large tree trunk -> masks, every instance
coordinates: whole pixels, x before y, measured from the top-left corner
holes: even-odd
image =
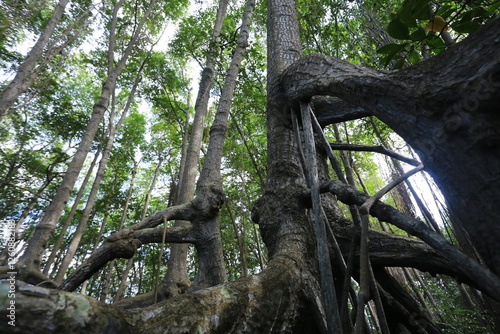
[[[500,198],[500,142],[499,138],[500,118],[497,113],[500,107],[500,39],[491,38],[500,30],[500,18],[496,18],[493,22],[465,40],[437,56],[412,67],[398,71],[378,71],[321,55],[306,56],[289,68],[283,80],[288,97],[294,101],[310,98],[315,95],[325,95],[336,96],[363,108],[386,123],[412,146],[421,158],[426,170],[431,174],[443,193],[453,213],[468,233],[474,245],[491,270],[499,275],[500,261],[499,241],[500,237],[500,225],[495,223],[500,217],[496,205],[496,199]]]

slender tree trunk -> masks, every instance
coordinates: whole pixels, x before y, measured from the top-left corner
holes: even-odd
[[[18,97],[20,95],[26,91],[34,69],[56,27],[62,16],[69,0],[60,0],[56,6],[51,18],[50,19],[33,47],[22,64],[19,67],[15,77],[9,85],[2,91],[0,98],[0,121],[7,116],[9,108],[12,106]]]
[[[57,174],[53,174],[49,171],[47,177],[43,183],[38,189],[30,203],[26,207],[23,211],[21,215],[16,223],[15,229],[15,233],[18,233],[21,227],[21,226],[28,215],[34,207],[48,185],[53,181]]]
[[[97,172],[88,198],[83,212],[81,216],[75,232],[68,247],[68,250],[58,270],[58,272],[54,280],[57,284],[61,283],[71,262],[72,261],[77,250],[81,239],[84,233],[97,196],[101,181],[102,181],[108,160],[111,153],[111,150],[118,127],[113,126],[114,110],[109,120],[109,137],[106,145],[103,151]]]
[[[79,245],[95,202],[100,185],[103,178],[108,160],[109,159],[116,135],[121,127],[130,108],[134,99],[136,90],[139,83],[144,62],[143,62],[137,73],[136,78],[121,115],[116,125],[114,124],[115,106],[114,100],[115,98],[113,93],[113,105],[109,121],[108,140],[100,161],[98,170],[83,213],[72,240],[70,243],[68,251],[62,263],[58,273],[55,279],[56,283],[60,284]],[[130,191],[127,198],[127,206],[132,192]],[[134,170],[136,169],[138,164],[134,164]],[[126,215],[127,207],[123,210]]]
[[[160,169],[162,166],[163,159],[160,157],[155,169],[153,179],[146,195],[145,202],[141,216],[141,221],[145,219],[147,212],[149,208],[149,204],[151,197],[152,192],[155,188],[159,173]]]
[[[109,64],[108,67],[108,75],[103,87],[100,98],[94,106],[92,115],[76,152],[66,172],[59,188],[51,203],[46,210],[45,214],[35,228],[27,247],[17,264],[19,268],[19,278],[24,278],[28,281],[38,284],[41,281],[45,281],[40,272],[39,274],[41,258],[47,245],[55,230],[56,225],[67,202],[90,148],[103,116],[108,106],[110,97],[115,88],[117,79],[122,71],[138,40],[146,20],[149,16],[156,3],[156,0],[152,0],[146,12],[143,16],[119,61],[114,66],[114,28],[111,29],[111,35],[108,53]],[[123,0],[114,7],[112,25],[116,25],[117,15]],[[3,267],[1,272],[5,275],[7,268]]]
[[[204,163],[197,186],[198,196],[206,195],[207,199],[214,198],[220,208],[224,200],[222,178],[220,174],[223,148],[227,133],[231,105],[239,69],[248,44],[251,20],[255,6],[255,0],[248,0],[242,21],[236,47],[225,78],[218,107],[210,131],[210,138]],[[225,267],[222,250],[222,245],[220,233],[219,210],[211,218],[200,217],[192,222],[198,233],[204,236],[194,242],[199,261],[199,273],[190,288],[193,291],[225,282],[226,278]]]
[[[38,200],[41,196],[45,190],[48,185],[52,182],[57,175],[49,171],[47,176],[45,180],[41,186],[40,186],[28,205],[26,206],[21,215],[16,223],[14,230],[16,241],[17,243],[20,239],[19,235],[20,235],[19,231],[21,226],[25,219],[35,206]],[[5,265],[8,258],[8,248],[4,247],[0,254],[0,265]]]
[[[227,203],[226,206],[234,231],[235,235],[238,245],[238,252],[240,263],[240,273],[241,277],[246,277],[247,275],[248,268],[246,258],[246,251],[245,246],[244,235],[240,235],[240,234],[235,218],[229,205]]]
[[[43,271],[44,276],[49,274],[49,270],[53,263],[64,239],[67,230],[72,221],[75,214],[77,210],[81,200],[83,196],[88,182],[93,172],[94,167],[100,155],[100,147],[95,154],[91,164],[82,183],[75,199],[72,207],[63,225],[56,241],[53,247],[50,255],[45,264]]]
[[[190,138],[189,127],[190,122],[191,102],[191,88],[188,91],[187,103],[187,107],[185,113],[185,117],[186,117],[184,125],[184,129],[182,137],[181,159],[179,168],[178,179],[177,190],[175,194],[174,203],[181,197],[181,189],[182,189],[181,185],[182,179],[185,174],[186,161]]]
[[[234,123],[239,134],[247,151],[247,152],[254,167],[260,182],[261,189],[265,189],[265,184],[264,179],[261,172],[261,169],[254,156],[254,154],[250,148],[248,144],[248,142],[241,128],[235,120]]]
[[[184,161],[184,165],[183,172],[180,176],[179,189],[176,204],[183,204],[192,200],[196,183],[196,178],[203,135],[203,131],[208,110],[209,93],[215,73],[215,61],[217,46],[216,42],[221,31],[228,3],[228,0],[221,0],[219,4],[206,63],[201,76],[197,99],[195,105],[195,114],[189,141],[189,144]],[[167,272],[162,282],[162,287],[160,291],[160,300],[171,297],[183,292],[190,285],[190,281],[187,275],[187,264],[188,244],[172,244],[170,251],[170,256],[167,265]],[[187,223],[182,221],[176,221],[175,226],[182,226]]]
[[[132,192],[135,185],[135,180],[137,173],[137,169],[139,165],[140,161],[136,162],[134,160],[134,166],[130,183],[124,207],[122,210],[122,213],[119,226],[119,232],[123,229],[127,215],[128,209],[132,195]],[[115,302],[121,299],[125,288],[126,276],[133,262],[133,258],[130,258],[127,263],[123,277],[122,276],[121,282],[114,300]],[[100,296],[100,300],[104,301],[108,293],[111,279],[111,275],[107,274],[104,282],[105,290]],[[115,266],[117,261],[112,260],[107,267],[110,272]],[[122,289],[122,291],[119,290]]]
[[[114,298],[114,302],[120,301],[123,297],[125,293],[126,285],[127,279],[128,281],[128,276],[134,262],[134,258],[130,258],[128,261],[123,273],[119,287]],[[155,187],[160,168],[162,163],[161,157],[155,169],[154,176],[147,193],[143,210],[141,217],[141,221],[145,219],[149,205],[151,194]]]
[[[105,206],[104,211],[104,217],[103,217],[99,231],[94,243],[91,254],[93,254],[95,251],[100,242],[101,237],[104,233],[105,228],[107,224],[107,220],[109,216],[108,207],[109,207],[108,202]],[[82,285],[81,291],[80,292],[81,294],[85,294],[87,289],[88,281],[87,279]],[[112,191],[114,190],[114,184],[113,182]]]
[[[111,260],[113,261],[109,262],[106,268],[104,277],[103,284],[104,285],[99,295],[99,299],[101,302],[105,302],[109,292],[110,288],[112,275],[115,268],[115,260]]]
[[[127,281],[130,270],[131,269],[134,262],[134,258],[129,258],[123,272],[119,287],[118,288],[114,297],[113,302],[115,302],[119,301],[123,298],[125,294],[126,286]]]
[[[252,227],[254,239],[256,243],[257,249],[257,257],[258,257],[261,270],[264,270],[265,266],[265,262],[264,253],[261,244],[259,234],[258,235],[256,224],[252,224]]]

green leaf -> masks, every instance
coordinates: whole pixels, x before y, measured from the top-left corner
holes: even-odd
[[[382,58],[384,59],[381,59],[384,66],[388,66],[391,61],[393,61],[394,57],[398,54],[392,54],[388,55],[389,56]]]
[[[444,19],[447,20],[450,16],[451,14],[456,12],[457,10],[456,8],[451,5],[443,5],[441,8],[440,7],[436,13],[436,16],[440,16]]]
[[[416,26],[416,21],[414,17],[412,16],[413,6],[413,0],[405,0],[398,11],[398,18],[409,26]]]
[[[383,54],[387,54],[396,53],[402,50],[407,44],[408,43],[399,44],[395,43],[391,43],[383,46],[377,50],[378,53]]]
[[[470,11],[473,18],[474,17],[479,17],[484,18],[482,17],[488,16],[490,15],[489,11],[481,7],[476,7],[478,8],[475,8]]]
[[[396,63],[393,68],[394,69],[400,69],[404,66],[405,62],[405,59],[403,58],[401,59],[397,62]]]
[[[479,22],[475,21],[466,21],[462,20],[462,21],[452,23],[451,25],[452,29],[459,33],[471,33],[477,31],[482,26]]]
[[[488,7],[488,12],[491,14],[496,14],[494,15],[498,14],[498,11],[500,7],[500,1],[497,1],[495,2],[491,5]]]
[[[432,52],[435,52],[433,53],[438,54],[445,50],[446,48],[445,42],[439,37],[436,36],[432,38],[427,40],[428,45],[431,47]]]
[[[426,42],[433,48],[443,48],[445,47],[445,43],[444,42],[441,38],[437,37],[434,37],[430,39]]]
[[[430,0],[420,0],[413,3],[413,7],[412,12],[411,14],[412,18],[422,20],[428,20],[431,18],[431,14],[430,10],[429,5]]]
[[[402,40],[411,38],[410,37],[409,32],[409,28],[401,19],[397,18],[395,18],[389,23],[388,28],[388,32],[390,36],[396,39],[402,39]]]
[[[421,27],[420,26],[417,30],[410,34],[410,39],[413,41],[420,41],[424,40],[427,36],[425,29]]]
[[[408,60],[413,64],[419,63],[421,60],[419,53],[414,50],[408,54]]]

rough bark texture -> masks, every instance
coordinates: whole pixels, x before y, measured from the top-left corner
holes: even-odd
[[[220,0],[218,8],[205,67],[202,72],[197,96],[195,106],[195,114],[189,139],[189,143],[183,163],[182,173],[180,173],[179,188],[176,204],[183,204],[192,200],[195,188],[204,129],[205,127],[205,122],[208,112],[208,104],[210,95],[210,91],[215,74],[216,41],[219,37],[226,13],[228,2],[227,0]],[[171,246],[170,255],[167,265],[167,272],[162,282],[160,290],[160,299],[165,299],[183,292],[189,287],[190,283],[187,273],[187,266],[188,244],[175,244]],[[188,223],[185,221],[178,221],[174,224],[181,226]]]
[[[497,36],[500,26],[500,17],[486,27],[439,55],[410,68],[398,71],[378,71],[317,54],[305,57],[288,68],[283,80],[287,95],[293,101],[306,100],[316,95],[328,95],[338,97],[378,117],[405,139],[418,153],[427,170],[433,177],[443,193],[450,207],[470,236],[479,253],[492,271],[499,274],[500,256],[498,241],[500,237],[500,225],[492,223],[499,219],[496,201],[500,196],[500,141],[498,133],[500,122],[497,112],[500,107],[500,40]]]
[[[454,88],[464,94],[467,90],[467,80],[448,77],[453,84],[426,85],[416,86],[423,76],[433,63],[400,72],[378,72],[317,54],[301,59],[299,32],[294,4],[291,0],[268,0],[268,9],[268,175],[265,194],[255,203],[251,217],[259,226],[270,257],[267,268],[258,275],[180,295],[143,309],[128,310],[102,304],[89,297],[17,284],[16,317],[31,320],[13,328],[1,321],[0,328],[20,333],[73,332],[136,333],[331,333],[321,289],[321,278],[317,250],[318,239],[314,232],[310,211],[312,205],[301,156],[301,144],[293,129],[291,115],[298,102],[307,102],[313,95],[336,95],[350,103],[359,115],[359,106],[396,127],[399,123],[391,118],[401,121],[400,130],[417,132],[408,136],[409,141],[424,140],[424,125],[431,126],[433,118],[442,116],[433,103],[448,106],[451,102],[442,99],[438,93]],[[452,275],[472,284],[479,278],[478,287],[498,299],[498,277],[472,266],[442,239],[437,239],[416,220],[409,220],[397,211],[378,202],[369,211],[381,219],[406,228],[432,245],[435,249],[415,239],[394,236],[374,231],[369,232],[368,247],[375,281],[370,284],[379,291],[391,332],[440,333],[439,329],[422,311],[418,305],[385,270],[384,266],[405,265],[436,273]],[[104,263],[120,249],[120,256],[129,257],[141,243],[161,241],[161,230],[145,229],[162,223],[165,218],[192,221],[188,228],[173,228],[167,231],[167,239],[195,243],[200,255],[201,287],[214,284],[220,277],[210,272],[221,273],[218,250],[210,249],[209,242],[217,246],[218,213],[224,199],[219,174],[220,150],[226,127],[223,120],[227,116],[222,113],[217,116],[211,135],[215,147],[207,152],[207,161],[215,161],[203,171],[196,198],[191,202],[164,210],[134,226],[111,236],[94,258]],[[327,218],[326,229],[336,291],[340,295],[343,289],[349,292],[353,307],[358,307],[350,278],[359,279],[358,255],[352,245],[357,243],[358,228],[343,216],[331,193],[321,195],[320,201]],[[347,203],[362,204],[368,197],[339,182],[331,182],[321,189],[333,193]],[[325,152],[317,151],[317,169],[319,182],[328,181]],[[442,158],[430,154],[424,159],[432,172],[444,163]],[[471,66],[483,76],[493,66],[498,72],[498,65]],[[344,332],[351,332],[352,325],[347,314],[342,325]],[[78,285],[68,279],[62,287],[69,290]],[[497,246],[489,244],[489,251],[497,253]],[[346,255],[348,263],[344,264],[338,253]],[[408,77],[417,78],[419,74],[419,81],[407,83]],[[8,292],[9,284],[2,284],[1,291]],[[494,36],[492,44],[498,46],[500,38]],[[85,274],[77,273],[79,278],[92,274],[90,269]],[[427,94],[436,101],[422,99]],[[444,67],[441,58],[434,61]],[[447,184],[452,190],[460,187]],[[458,173],[457,168],[445,170]],[[481,184],[491,193],[489,185]],[[9,300],[5,297],[2,301],[3,306]],[[338,249],[330,230],[338,242]],[[440,182],[451,181],[442,177]],[[343,285],[344,274],[348,283]],[[85,264],[77,270],[85,270]]]

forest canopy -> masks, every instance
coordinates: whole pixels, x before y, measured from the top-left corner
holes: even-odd
[[[63,0],[0,0],[0,225],[2,234],[0,260],[1,329],[22,333],[72,332],[251,333],[492,333],[500,331],[500,217],[495,206],[500,196],[500,38],[499,1],[443,1],[415,0],[375,1],[271,0],[265,1]]]

